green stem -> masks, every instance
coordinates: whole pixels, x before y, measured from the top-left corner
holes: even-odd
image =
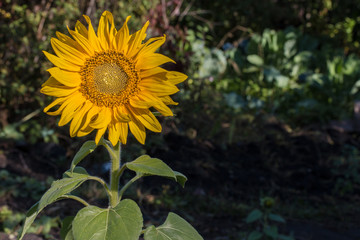
[[[119,193],[118,195],[119,189],[119,184],[121,164],[120,153],[121,155],[121,146],[120,142],[114,147],[113,148],[112,144],[107,142],[108,141],[103,140],[102,144],[108,151],[111,159],[110,180],[110,196],[109,194],[110,200],[110,205],[111,207],[115,207],[119,202]]]
[[[72,199],[77,201],[81,203],[86,206],[89,206],[90,204],[86,202],[86,201],[79,197],[72,195],[64,195],[60,197],[63,199]]]
[[[122,188],[119,193],[119,200],[121,200],[123,193],[128,189],[130,185],[134,183],[134,182],[144,176],[142,175],[137,175],[134,177],[125,184]]]
[[[100,183],[105,189],[108,196],[110,197],[111,193],[109,188],[106,182],[102,179],[98,177],[94,176],[90,176],[89,178],[90,180],[94,180]]]

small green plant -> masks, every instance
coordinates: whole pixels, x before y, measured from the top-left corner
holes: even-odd
[[[256,230],[252,231],[248,236],[247,240],[258,240],[262,239],[267,240],[267,239],[276,240],[293,240],[295,239],[291,236],[284,235],[279,233],[278,228],[276,224],[281,223],[286,223],[285,219],[281,216],[272,212],[275,204],[275,200],[270,197],[265,197],[260,199],[260,209],[256,209],[252,210],[246,218],[245,222],[249,224],[256,224]]]

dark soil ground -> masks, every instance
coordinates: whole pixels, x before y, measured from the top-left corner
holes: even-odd
[[[268,122],[256,127],[259,137],[228,144],[222,144],[178,134],[168,130],[159,142],[153,141],[145,147],[149,155],[162,159],[175,170],[184,173],[189,179],[184,189],[168,180],[156,177],[146,178],[130,189],[127,196],[137,201],[142,208],[145,224],[161,224],[169,211],[174,211],[189,221],[201,234],[206,240],[245,239],[247,234],[253,230],[259,229],[259,225],[245,223],[244,219],[252,209],[260,208],[260,198],[268,196],[276,200],[272,210],[286,219],[286,224],[279,224],[279,231],[284,234],[292,233],[295,239],[336,240],[360,240],[360,188],[355,179],[360,169],[360,155],[360,141],[358,133],[342,131],[332,128],[312,128],[291,131],[280,123]],[[0,143],[0,167],[13,174],[31,177],[44,182],[48,177],[59,178],[68,165],[78,145],[70,145],[66,148],[52,143],[42,143],[30,145],[3,139]],[[30,197],[14,197],[11,192],[0,197],[0,208],[5,205],[14,211],[24,212],[37,201]],[[47,208],[45,212],[51,216],[65,216],[74,214],[82,206],[71,201],[62,201]],[[90,185],[85,185],[93,191],[85,196],[91,204],[106,205],[106,200],[95,200],[104,195]],[[124,158],[130,158],[134,149],[131,144],[124,147]],[[30,240],[47,239],[40,235],[31,234],[26,239]],[[99,168],[91,158],[85,167],[94,169]],[[55,239],[59,239],[59,229],[55,228],[51,231]],[[10,239],[8,235],[1,233],[0,240]],[[346,163],[350,158],[356,158],[352,163]],[[338,159],[342,164],[336,166]],[[344,186],[342,179],[348,181]]]

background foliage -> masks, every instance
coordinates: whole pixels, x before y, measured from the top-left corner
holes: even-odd
[[[243,176],[239,172],[231,173],[236,167],[256,169],[269,178],[267,182],[257,182],[243,202],[230,188],[211,194],[211,204],[205,205],[195,203],[194,196],[179,197],[173,187],[165,186],[146,196],[135,189],[132,197],[149,204],[149,213],[164,208],[176,208],[219,216],[218,210],[246,218],[253,208],[258,208],[258,200],[271,196],[285,204],[288,198],[277,188],[280,180],[304,178],[312,183],[314,179],[324,179],[319,191],[339,200],[348,200],[359,194],[360,146],[358,140],[360,73],[360,5],[351,0],[317,0],[313,1],[281,0],[224,0],[220,1],[190,0],[109,0],[76,1],[72,0],[44,0],[38,1],[2,0],[0,7],[0,164],[13,156],[18,156],[16,150],[29,155],[31,159],[51,159],[48,168],[55,169],[67,166],[70,158],[80,144],[68,137],[68,129],[55,126],[59,119],[47,116],[41,111],[51,100],[39,93],[40,86],[50,76],[45,70],[52,65],[45,59],[42,50],[51,51],[50,41],[56,31],[67,33],[66,26],[73,27],[82,14],[90,15],[95,27],[101,13],[106,9],[114,13],[116,26],[120,26],[128,15],[132,16],[129,28],[136,29],[146,21],[150,21],[149,36],[167,35],[167,41],[160,51],[176,60],[177,64],[164,67],[186,73],[190,78],[180,86],[181,90],[175,97],[181,104],[174,109],[177,118],[163,119],[164,135],[149,135],[145,150],[130,141],[125,150],[124,159],[128,160],[146,152],[162,154],[170,150],[177,151],[171,142],[180,142],[181,148],[188,152],[194,144],[196,154],[191,155],[180,165],[188,169],[194,180],[203,183],[211,173],[219,175],[218,169],[222,169],[229,178],[223,181],[240,181]],[[1,171],[0,198],[34,199],[46,189],[46,184],[40,185],[32,181],[45,181],[46,177],[36,175],[36,180],[21,176],[29,172]],[[263,217],[278,211],[276,204],[268,211],[262,206],[261,217],[251,222],[255,230],[246,232],[242,226],[236,226],[224,234],[236,239],[240,236],[245,238],[260,229],[261,236],[272,240],[284,235],[266,235],[267,228],[278,231],[277,225],[266,225]],[[294,213],[294,202],[280,212],[288,216],[316,218],[323,213],[314,211],[313,201],[301,199],[314,188],[305,182],[296,190],[302,193],[294,201],[308,210]],[[16,206],[14,210],[2,208],[0,218],[1,230],[9,233],[17,231],[19,221],[17,215],[10,217],[9,211],[23,211],[24,206]],[[28,150],[29,146],[47,146],[53,154],[33,151]],[[196,196],[203,196],[204,186],[192,186]],[[189,166],[192,162],[201,172],[192,173]],[[48,227],[56,226],[56,221],[44,220]],[[94,169],[107,168],[93,160]],[[54,170],[48,174],[55,178],[60,170]],[[231,204],[226,199],[235,198],[235,204]],[[17,187],[20,183],[23,189],[20,194]],[[97,194],[96,186],[88,186]],[[208,239],[227,239],[213,237],[210,233]],[[227,158],[217,157],[220,151]],[[209,149],[212,153],[211,157],[205,154]],[[45,231],[42,236],[48,236],[49,231]],[[312,170],[311,174],[303,173]]]

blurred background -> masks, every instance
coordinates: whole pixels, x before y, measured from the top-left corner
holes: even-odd
[[[0,240],[14,239],[21,226],[26,210],[38,200],[54,179],[59,178],[68,168],[73,156],[86,139],[69,137],[68,126],[60,128],[56,125],[59,118],[48,116],[41,111],[52,99],[39,93],[40,86],[50,76],[45,70],[52,66],[43,54],[43,50],[52,52],[50,41],[56,31],[67,33],[67,26],[73,29],[77,20],[84,22],[82,14],[89,15],[95,27],[102,12],[107,9],[113,13],[118,30],[128,15],[132,16],[129,26],[131,32],[138,30],[146,21],[150,21],[148,37],[166,34],[167,40],[160,52],[171,57],[178,64],[163,67],[183,72],[190,77],[178,87],[182,90],[173,97],[181,104],[173,108],[176,117],[160,118],[164,131],[160,134],[148,133],[145,147],[141,145],[131,136],[122,153],[125,162],[145,153],[163,160],[174,169],[184,173],[189,179],[184,189],[169,181],[159,178],[146,178],[131,188],[126,195],[141,204],[145,225],[162,223],[169,211],[175,212],[190,222],[206,240],[245,239],[300,239],[353,240],[360,239],[360,95],[360,2],[352,0],[228,0],[215,1],[195,0],[92,0],[88,1],[58,0],[0,0]],[[28,239],[60,239],[59,230],[62,219],[75,213],[82,206],[69,200],[60,202],[48,207],[31,229]],[[99,148],[81,164],[92,173],[107,178],[106,152]],[[96,183],[86,183],[78,192],[93,204],[106,205],[106,195]]]

